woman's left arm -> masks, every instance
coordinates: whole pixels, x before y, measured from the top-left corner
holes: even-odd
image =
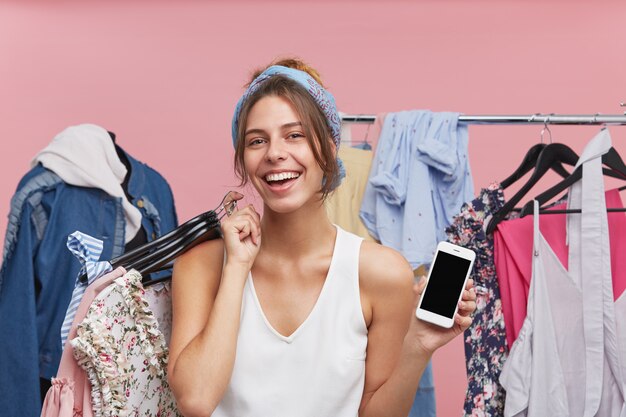
[[[425,278],[419,285],[414,285],[413,272],[410,266],[400,254],[393,250],[365,241],[361,250],[359,270],[363,304],[366,311],[366,319],[369,311],[368,344],[365,371],[365,386],[359,412],[359,417],[398,416],[406,417],[409,413],[420,379],[434,351],[462,333],[471,323],[470,315],[475,309],[475,296],[471,279],[466,287],[454,325],[450,330],[418,320],[415,316],[415,309],[420,295],[426,285]]]

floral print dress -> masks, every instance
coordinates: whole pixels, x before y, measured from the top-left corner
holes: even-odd
[[[499,383],[499,377],[508,352],[502,307],[494,260],[494,245],[493,236],[485,234],[485,230],[490,219],[504,204],[504,194],[500,185],[495,183],[481,191],[476,199],[462,206],[460,214],[454,217],[452,224],[446,231],[449,242],[475,251],[476,257],[471,277],[474,281],[477,298],[477,305],[472,324],[465,332],[464,337],[468,384],[468,388],[464,405],[464,415],[474,417],[495,417],[504,415],[505,391]]]
[[[153,416],[166,417],[179,415],[173,395],[167,382],[167,346],[171,325],[171,307],[169,285],[157,284],[144,290],[141,275],[134,269],[116,279],[94,299],[85,318],[77,328],[77,337],[71,340],[76,361],[86,372],[91,385],[94,417],[133,416]]]

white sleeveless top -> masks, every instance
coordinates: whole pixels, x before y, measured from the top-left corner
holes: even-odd
[[[360,300],[358,267],[361,238],[337,227],[337,234],[332,258],[327,276],[315,305],[307,318],[290,336],[286,337],[276,331],[264,315],[255,291],[251,274],[249,275],[244,289],[236,356],[232,377],[223,399],[211,416],[216,417],[279,416],[292,417],[357,417],[364,386],[367,331]]]

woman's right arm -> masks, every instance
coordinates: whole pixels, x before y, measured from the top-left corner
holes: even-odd
[[[169,350],[168,379],[176,399],[179,410],[187,417],[197,417],[210,416],[221,400],[230,380],[235,358],[243,290],[248,273],[258,250],[260,231],[258,216],[250,206],[225,219],[222,225],[224,239],[211,240],[193,248],[177,259],[172,280],[173,326]],[[224,264],[224,244],[228,253],[228,261]]]

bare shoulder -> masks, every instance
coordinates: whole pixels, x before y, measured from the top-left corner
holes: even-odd
[[[370,331],[374,330],[370,326],[375,323],[381,325],[388,326],[390,321],[408,325],[404,318],[409,316],[408,312],[411,308],[413,296],[413,272],[411,266],[401,254],[395,250],[370,241],[363,241],[361,248],[359,262],[359,283],[361,294],[361,302],[366,323]]]
[[[224,257],[224,243],[222,239],[213,239],[197,245],[187,251],[176,259],[175,264],[175,270],[195,270],[199,268],[202,269],[208,267],[214,270],[217,269],[221,272],[221,268],[216,268],[217,265],[221,267]]]
[[[215,239],[197,245],[178,257],[175,261],[172,280],[172,331],[170,343],[169,370],[171,372],[181,351],[202,329],[207,321],[220,284],[224,252],[224,245],[222,239]]]
[[[362,288],[368,294],[375,294],[381,292],[387,292],[404,291],[412,288],[413,280],[413,272],[411,266],[401,254],[392,248],[386,247],[375,242],[367,241],[363,241],[361,248],[359,266],[359,280]]]
[[[412,315],[411,311],[413,303],[414,295],[412,288],[413,284],[413,272],[411,267],[404,257],[398,252],[392,249],[373,242],[364,241],[361,247],[359,266],[359,280],[361,291],[361,302],[365,321],[368,328],[368,342],[365,371],[365,383],[361,409],[382,385],[389,379],[398,360]]]

